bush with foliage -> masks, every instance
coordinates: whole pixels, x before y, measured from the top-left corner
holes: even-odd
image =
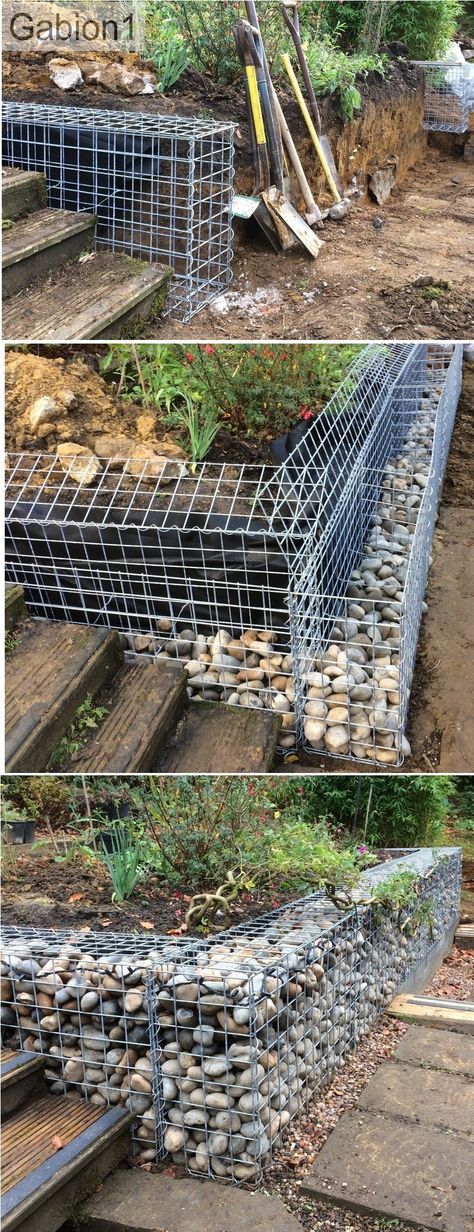
[[[342,776],[314,776],[302,778],[297,777],[281,781],[277,787],[278,808],[317,826],[325,819],[332,833],[342,835],[343,831],[350,831],[364,838],[370,846],[389,847],[409,847],[434,844],[440,841],[453,789],[452,779],[446,776]]]
[[[102,371],[113,378],[121,395],[143,403],[150,410],[156,409],[157,418],[169,427],[183,429],[183,414],[193,403],[202,408],[204,417],[212,423],[221,422],[229,432],[244,436],[273,436],[294,424],[301,413],[309,409],[316,412],[325,405],[346,375],[349,365],[362,349],[359,345],[247,345],[209,344],[184,347],[164,344],[151,347],[146,343],[139,346],[117,345],[110,347],[102,363]],[[189,449],[189,436],[183,434],[183,446]]]
[[[399,41],[406,44],[409,57],[417,59],[432,59],[444,52],[448,43],[454,36],[464,6],[456,0],[369,0],[341,0],[337,4],[332,0],[316,4],[309,4],[307,22],[314,38],[317,22],[322,33],[330,35],[344,50],[374,52],[382,41]]]

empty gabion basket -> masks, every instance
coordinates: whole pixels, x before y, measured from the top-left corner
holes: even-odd
[[[440,62],[417,62],[423,67],[425,75],[424,129],[431,131],[443,131],[462,134],[469,130],[469,114],[474,107],[474,66],[468,62],[464,64]]]
[[[9,165],[44,173],[50,207],[89,212],[97,216],[96,244],[138,258],[171,266],[173,273],[167,310],[186,322],[229,285],[231,278],[232,246],[232,205],[234,125],[191,118],[6,102],[3,111],[3,161]]]

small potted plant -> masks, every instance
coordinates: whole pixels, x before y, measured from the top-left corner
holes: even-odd
[[[35,833],[36,821],[25,818],[23,814],[8,800],[4,800],[2,804],[2,827],[6,840],[14,844],[33,844],[35,837]]]

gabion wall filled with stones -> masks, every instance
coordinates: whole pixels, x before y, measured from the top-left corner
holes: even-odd
[[[364,347],[325,409],[278,467],[202,462],[193,476],[177,461],[105,463],[94,457],[87,480],[80,459],[67,459],[63,468],[52,454],[9,455],[6,482],[6,575],[9,582],[23,585],[30,612],[37,617],[107,625],[119,631],[127,655],[180,660],[188,673],[188,697],[281,714],[280,750],[286,754],[300,744],[311,754],[349,758],[368,764],[398,766],[411,753],[405,730],[434,526],[461,384],[462,344],[399,343]]]
[[[335,1072],[397,991],[458,919],[461,859],[458,849],[423,849],[376,867],[362,876],[358,904],[343,913],[319,892],[202,942],[131,936],[98,937],[47,930],[5,928],[2,953],[2,1027],[5,1042],[46,1055],[46,1077],[53,1092],[77,1091],[99,1107],[121,1103],[135,1111],[134,1149],[148,1162],[168,1155],[192,1173],[242,1182],[258,1180],[292,1119]],[[401,868],[413,868],[419,877],[420,892],[415,908],[397,913],[366,904],[374,884]]]

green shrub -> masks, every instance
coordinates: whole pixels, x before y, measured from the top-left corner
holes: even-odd
[[[387,38],[404,42],[407,46],[410,57],[414,59],[434,59],[439,55],[444,53],[448,44],[455,34],[462,9],[462,5],[455,0],[420,0],[415,4],[410,0],[402,0],[394,5],[387,22]]]
[[[446,776],[345,776],[338,778],[332,776],[304,778],[298,776],[279,783],[277,793],[279,807],[293,817],[299,816],[317,827],[325,817],[332,833],[342,835],[346,830],[362,835],[365,827],[365,840],[369,846],[406,847],[435,844],[441,840],[443,823],[448,813],[453,788],[451,779]],[[358,815],[354,826],[356,809]]]
[[[415,59],[432,59],[444,51],[448,43],[454,36],[463,7],[457,0],[393,0],[382,2],[378,0],[342,0],[338,3],[330,2],[309,5],[305,23],[307,37],[316,37],[316,30],[330,35],[340,48],[361,51],[375,51],[382,41],[400,41],[406,44],[409,56]]]
[[[113,378],[121,395],[142,403],[169,427],[180,429],[183,425],[183,413],[188,411],[189,401],[203,407],[208,420],[222,420],[229,432],[244,436],[272,436],[294,424],[303,411],[310,409],[316,412],[323,407],[339,386],[353,360],[360,352],[361,345],[244,345],[209,344],[188,346],[142,344],[137,346],[123,345],[111,346],[101,364],[101,371]]]

